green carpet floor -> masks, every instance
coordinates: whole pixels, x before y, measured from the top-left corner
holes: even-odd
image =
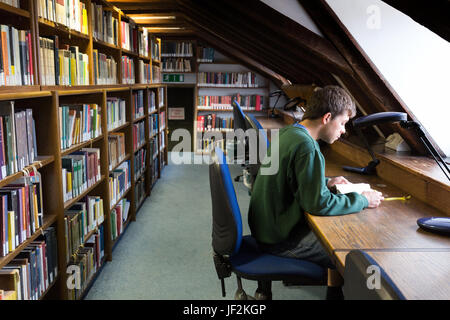
[[[157,299],[174,300],[233,299],[237,285],[235,276],[225,279],[227,296],[222,298],[220,283],[217,277],[213,263],[211,244],[211,226],[212,222],[208,169],[208,165],[175,165],[170,163],[163,169],[162,176],[138,213],[136,221],[131,223],[113,251],[113,261],[106,264],[85,298],[89,300],[112,299]],[[326,287],[286,287],[280,282],[274,282],[272,286],[273,300],[287,299],[291,300],[304,299],[325,299]],[[248,192],[241,182],[234,183],[243,218],[244,234],[248,234],[247,215],[249,200]],[[244,288],[248,294],[253,295],[256,288],[256,282],[243,280]],[[232,178],[241,173],[241,166],[230,166]]]

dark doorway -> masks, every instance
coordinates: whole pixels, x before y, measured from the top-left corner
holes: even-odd
[[[182,128],[187,130],[190,132],[191,140],[191,151],[193,147],[192,139],[193,135],[193,125],[194,103],[194,87],[168,87],[168,93],[167,95],[168,99],[169,115],[170,113],[170,108],[184,108],[184,120],[171,120],[169,116],[168,120],[169,132],[168,150],[172,151],[173,147],[179,143],[179,141],[171,141],[170,137],[172,132],[177,129]]]

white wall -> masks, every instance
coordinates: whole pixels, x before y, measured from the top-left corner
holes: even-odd
[[[322,37],[324,37],[317,26],[306,11],[304,9],[297,0],[261,0],[262,2],[305,27],[311,31],[317,34]]]
[[[426,129],[446,155],[450,157],[450,132],[449,128],[450,112],[450,98],[448,94],[450,81],[450,43],[446,41],[399,11],[379,0],[325,0],[333,10],[398,95]]]

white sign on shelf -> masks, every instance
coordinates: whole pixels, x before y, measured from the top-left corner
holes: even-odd
[[[168,120],[185,120],[185,109],[183,108],[169,108],[168,115]]]

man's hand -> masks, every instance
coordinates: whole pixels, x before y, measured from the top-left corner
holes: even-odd
[[[366,197],[369,203],[369,208],[375,208],[379,206],[382,200],[384,200],[383,194],[375,190],[371,190],[373,191],[366,191],[362,192],[362,195]]]
[[[350,182],[345,178],[341,176],[337,177],[335,177],[330,179],[327,184],[327,187],[330,188],[331,188],[337,184],[349,184]]]

